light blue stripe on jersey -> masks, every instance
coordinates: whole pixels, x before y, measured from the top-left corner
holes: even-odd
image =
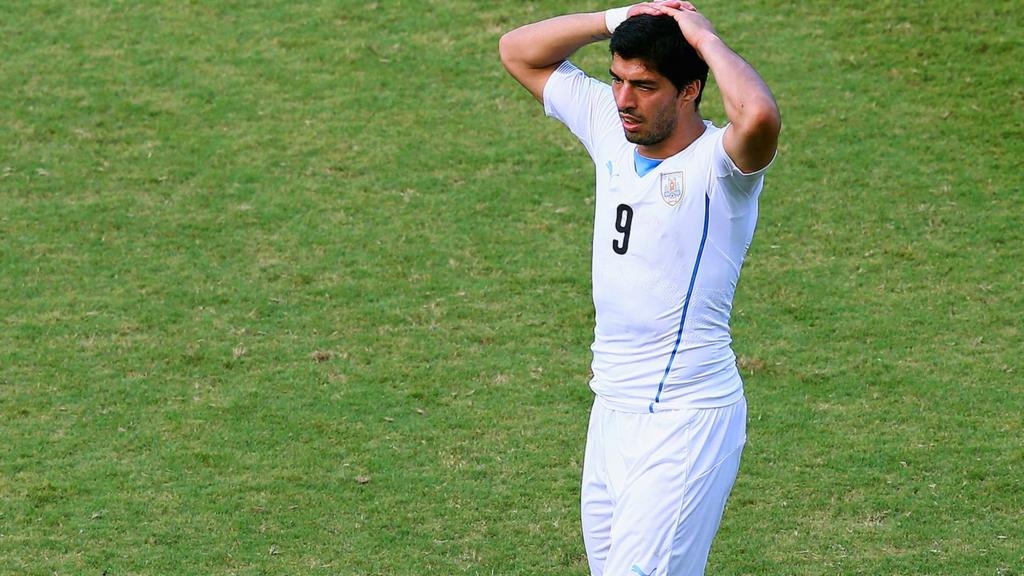
[[[647,158],[641,155],[635,147],[634,152],[634,161],[636,173],[641,177],[642,177],[661,164],[664,161],[660,159],[653,159]]]
[[[702,237],[693,268],[689,285],[683,305],[676,341],[657,391],[654,401],[649,404],[649,412],[653,414],[655,404],[659,403],[664,386],[673,364],[678,351],[681,340],[689,303],[690,303],[698,270],[708,234],[709,220],[709,205],[710,199],[708,194],[705,194],[704,219]]]

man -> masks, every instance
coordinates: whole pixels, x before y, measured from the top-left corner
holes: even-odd
[[[559,16],[513,30],[502,37],[499,51],[506,70],[581,140],[597,167],[592,272],[596,318],[591,387],[597,396],[591,413],[583,471],[581,505],[584,540],[593,576],[674,576],[703,574],[712,541],[737,473],[746,434],[746,405],[729,335],[729,318],[740,267],[753,236],[764,173],[775,155],[782,120],[772,94],[757,72],[718,37],[711,23],[688,2],[664,1],[592,13]],[[611,86],[590,78],[567,60],[579,47],[611,37]],[[718,84],[729,123],[723,130],[703,120],[698,108],[709,67]]]

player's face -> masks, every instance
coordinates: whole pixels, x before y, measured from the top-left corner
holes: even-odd
[[[657,144],[668,138],[675,131],[680,111],[680,91],[665,77],[648,67],[644,61],[639,59],[624,59],[613,53],[610,71],[613,93],[627,141],[644,146]]]

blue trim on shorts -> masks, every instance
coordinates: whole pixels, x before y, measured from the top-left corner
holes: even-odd
[[[709,195],[705,192],[704,220],[702,236],[699,248],[693,268],[689,285],[683,305],[676,341],[657,391],[654,401],[649,404],[649,413],[654,413],[654,405],[660,402],[660,397],[663,391],[664,386],[673,364],[682,338],[683,329],[697,274],[708,234],[709,222],[709,207],[710,199]]]

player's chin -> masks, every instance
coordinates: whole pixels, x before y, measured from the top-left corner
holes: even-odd
[[[627,130],[629,129],[624,129],[624,134],[627,141],[631,143],[636,144],[644,145],[648,143],[647,141],[648,139],[646,134],[637,130],[633,131]]]

